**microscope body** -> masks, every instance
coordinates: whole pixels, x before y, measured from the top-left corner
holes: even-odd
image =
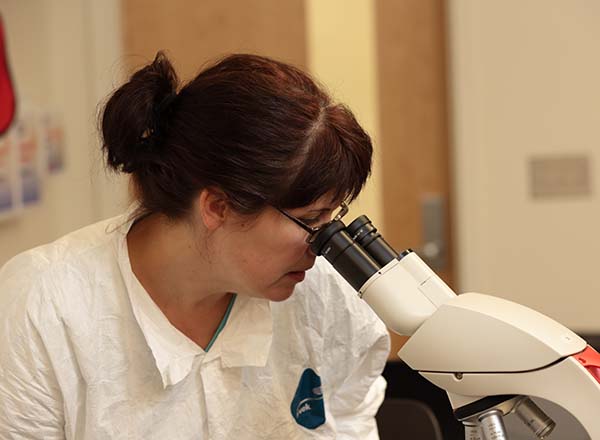
[[[365,216],[361,216],[347,227],[339,220],[328,226],[311,246],[314,254],[323,255],[356,290],[392,331],[410,337],[398,354],[409,366],[431,382],[447,392],[456,418],[465,424],[467,440],[502,440],[508,438],[501,417],[514,412],[541,439],[552,433],[555,424],[528,396],[539,397],[561,406],[577,419],[592,439],[600,439],[600,355],[575,333],[545,315],[513,302],[492,296],[475,293],[456,294],[410,249],[398,255],[385,241]]]
[[[361,296],[393,331],[410,337],[398,354],[409,366],[431,382],[446,391],[458,419],[464,421],[475,420],[492,408],[521,396],[539,397],[554,402],[575,416],[592,438],[600,438],[600,356],[581,338],[567,328],[542,314],[516,303],[495,297],[476,293],[466,293],[458,296],[414,253],[410,253],[400,260],[393,260],[368,281],[360,291]],[[511,412],[515,405],[504,405]],[[525,423],[535,424],[534,419]],[[497,400],[490,396],[501,396]]]

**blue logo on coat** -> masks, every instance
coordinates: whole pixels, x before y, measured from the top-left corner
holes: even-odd
[[[323,397],[320,378],[312,369],[308,368],[303,372],[296,392],[291,404],[291,411],[292,415],[298,424],[309,429],[314,429],[325,423],[325,413]]]

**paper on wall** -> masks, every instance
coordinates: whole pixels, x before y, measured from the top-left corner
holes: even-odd
[[[40,126],[39,113],[31,108],[27,108],[17,120],[14,126],[16,143],[20,158],[20,172],[22,201],[25,206],[40,203],[42,195],[42,187],[46,169],[46,156],[42,150],[42,145],[40,141]]]
[[[58,113],[48,111],[41,114],[41,137],[43,154],[46,154],[47,170],[50,174],[56,174],[63,170],[65,166],[65,155],[64,130],[61,117]]]
[[[22,199],[22,185],[20,180],[19,163],[19,153],[14,134],[14,128],[10,128],[4,135],[0,136],[0,220],[12,218],[20,214],[23,206]]]

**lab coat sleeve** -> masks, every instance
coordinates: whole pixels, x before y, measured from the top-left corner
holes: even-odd
[[[337,439],[342,440],[378,440],[379,438],[375,416],[384,398],[384,394],[386,386],[386,381],[382,376],[378,376],[364,396],[363,401],[359,403],[353,408],[344,408],[340,401],[337,402],[340,407],[333,406],[332,411],[335,415],[337,434]]]
[[[7,276],[6,269],[0,273],[0,439],[64,439],[63,403],[60,390],[45,346],[34,322],[35,316],[44,305],[32,293],[39,287],[38,283],[19,276]]]
[[[363,300],[359,298],[356,292],[326,261],[317,259],[316,268],[319,272],[320,291],[325,313],[321,321],[325,327],[325,340],[323,350],[326,355],[327,369],[323,370],[324,376],[323,390],[326,400],[326,409],[331,417],[338,440],[379,440],[375,416],[384,398],[386,382],[381,374],[385,366],[390,349],[390,337],[385,325]]]
[[[389,336],[385,327],[381,321],[377,321],[374,325],[373,335],[375,339],[359,359],[353,370],[345,379],[340,387],[334,393],[330,402],[330,410],[335,420],[337,435],[338,440],[378,440],[379,436],[375,416],[383,401],[387,383],[381,374],[386,362],[390,346]]]

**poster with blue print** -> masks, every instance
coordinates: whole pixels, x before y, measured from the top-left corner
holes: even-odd
[[[64,132],[62,118],[59,113],[47,111],[43,113],[41,117],[41,139],[42,145],[41,147],[42,153],[46,155],[47,171],[51,174],[55,174],[61,172],[65,166],[65,155]]]
[[[21,212],[22,204],[20,175],[18,170],[19,160],[19,153],[12,128],[0,136],[0,220],[2,220],[14,217]]]
[[[20,176],[22,187],[21,189],[22,201],[24,205],[38,204],[41,200],[43,172],[43,157],[40,146],[39,131],[37,113],[27,109],[14,125],[16,140],[20,154]]]

